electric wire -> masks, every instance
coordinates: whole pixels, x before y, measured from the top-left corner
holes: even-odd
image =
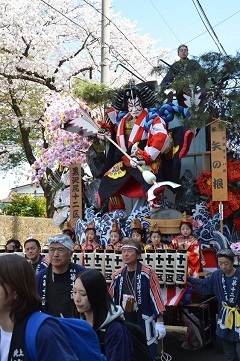
[[[124,37],[139,53],[149,64],[151,67],[155,67],[154,66],[141,52],[126,36],[118,27],[113,21],[104,15],[117,29]],[[75,25],[86,31],[83,27],[73,20],[64,14],[53,6],[48,3],[44,0],[41,0],[44,4],[48,6],[57,12]],[[118,53],[119,55],[126,64],[133,69],[135,73],[142,77],[142,75],[129,63],[127,59],[123,57],[120,53]],[[92,7],[93,9],[101,14],[103,13],[100,11],[91,4],[90,5],[87,1],[83,0],[86,4]],[[107,43],[103,44],[109,46],[109,44],[105,44]],[[119,61],[116,56],[114,57]],[[100,38],[97,39],[100,40]]]
[[[79,24],[73,20],[57,9],[48,3],[44,0],[39,0],[42,2],[46,5],[51,8],[55,11],[57,12],[71,22],[75,25],[76,25],[85,31],[87,30]]]
[[[200,0],[196,0],[196,2],[198,5],[203,15],[205,20],[209,27],[212,33],[212,34],[210,32],[202,18],[197,8],[195,2],[194,4],[194,0],[192,0],[193,3],[201,19],[209,34],[215,43],[220,53],[223,52],[224,55],[227,56],[227,54],[221,43],[218,38],[218,37],[211,24],[207,17],[205,12],[199,1]],[[213,36],[211,35],[213,34]],[[215,36],[215,40],[214,38]]]
[[[166,25],[175,37],[179,42],[180,44],[181,42],[181,41],[174,32],[167,22],[163,17],[160,12],[152,1],[153,0],[149,0],[150,2],[157,12]]]
[[[212,32],[221,48],[225,56],[227,56],[227,54],[220,41],[210,22],[207,17],[205,12],[202,7],[199,1],[200,0],[197,0],[197,2],[201,10],[204,15],[205,19],[207,22]]]
[[[112,20],[107,17],[106,17],[116,28],[124,37],[139,53],[151,66],[151,67],[155,67],[154,66],[142,53],[126,36]],[[48,6],[57,12],[75,25],[86,31],[86,29],[76,22],[51,5],[44,0],[41,0],[44,4]],[[171,28],[167,23],[151,0],[149,0],[161,18],[165,23],[176,38],[179,42],[181,42]],[[240,12],[240,10],[239,10],[223,20],[217,24],[213,27],[211,26],[212,29],[223,23]],[[209,32],[209,31],[206,26],[205,26],[207,30],[203,32],[195,37],[185,42],[187,44],[198,38],[203,35],[207,32]],[[140,75],[141,75],[125,58],[121,56],[123,62],[124,61],[125,61],[127,65],[131,67],[134,71]],[[102,12],[89,3],[85,0],[83,0],[87,5],[92,7],[95,11],[99,12],[102,16]],[[177,49],[173,49],[165,54],[163,58],[167,56],[176,50]],[[215,41],[214,39],[213,39],[220,52],[221,52],[218,45]],[[225,54],[227,53],[225,51],[222,46],[222,48]],[[121,55],[118,52],[119,56]],[[194,4],[194,0],[192,0],[193,2]],[[115,56],[117,60],[118,60],[116,56]],[[196,7],[195,3],[194,6]],[[196,9],[198,12],[197,8]]]
[[[111,51],[113,56],[115,57],[117,61],[119,61],[119,57],[123,59],[121,60],[126,63],[133,71],[141,77],[144,78],[125,58],[117,51],[115,47],[111,47],[110,51]],[[116,55],[114,53],[115,51]],[[144,79],[145,81],[147,80],[145,79]]]
[[[171,28],[160,13],[156,6],[153,4],[152,0],[149,0],[161,18],[165,23],[170,30],[179,42],[180,44],[181,42],[175,34]],[[228,20],[240,12],[240,10],[237,11],[224,19],[212,27],[215,28],[217,27]],[[184,44],[188,44],[197,39],[208,32],[208,30],[207,30],[192,38],[189,40],[183,41]],[[177,50],[177,48],[171,50],[166,52],[162,57],[163,58],[168,57],[169,55]],[[219,50],[220,52],[220,49]]]
[[[89,2],[85,0],[81,0],[83,1],[88,5],[90,6],[96,11],[102,15],[115,27],[134,48],[147,62],[147,63],[153,67],[155,66],[145,57],[145,56],[135,45],[135,44],[131,42],[128,38],[114,22],[99,10],[92,5],[93,4],[87,3]]]
[[[192,0],[193,3],[200,18],[207,31],[212,39],[216,45],[219,51],[220,53],[221,51],[217,43],[207,27],[197,7],[195,3],[194,4],[194,0]]]

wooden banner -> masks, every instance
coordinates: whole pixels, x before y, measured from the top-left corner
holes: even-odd
[[[176,250],[168,249],[166,250],[165,267],[165,281],[166,285],[174,285],[175,283],[176,264],[176,259],[177,255]]]
[[[186,284],[187,278],[187,269],[188,259],[187,250],[179,250],[177,251],[176,264],[176,270],[175,279],[176,283],[178,286]]]
[[[81,165],[79,164],[71,164],[69,169],[70,175],[70,221],[71,227],[75,228],[76,222],[80,217],[82,220],[82,190],[81,169]]]
[[[228,201],[227,173],[227,165],[226,142],[226,127],[224,121],[217,120],[211,124],[211,159],[212,181],[212,201]]]

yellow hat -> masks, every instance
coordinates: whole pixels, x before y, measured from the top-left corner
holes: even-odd
[[[152,232],[161,232],[160,227],[159,227],[157,222],[153,223],[153,224],[149,226],[149,231]]]
[[[139,219],[134,218],[133,220],[132,218],[131,225],[131,229],[139,229],[143,230],[143,228]]]
[[[119,226],[117,221],[115,219],[112,224],[112,226],[111,231],[114,232],[120,232],[121,234],[121,230]]]
[[[182,217],[182,221],[180,222],[186,223],[190,223],[192,226],[192,216],[187,215],[187,213],[185,212],[183,212]]]
[[[91,229],[96,231],[95,227],[95,223],[93,219],[87,227],[85,231],[86,231]]]

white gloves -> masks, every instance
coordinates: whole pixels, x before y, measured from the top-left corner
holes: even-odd
[[[166,334],[166,330],[164,326],[164,322],[156,322],[155,324],[155,328],[156,334],[158,339],[160,339],[164,338]]]
[[[140,166],[145,165],[145,163],[144,159],[141,159],[136,157],[132,157],[132,160],[131,158],[130,163],[131,167],[135,168],[139,165]]]

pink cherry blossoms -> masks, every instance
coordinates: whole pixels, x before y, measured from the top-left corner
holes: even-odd
[[[83,137],[75,133],[71,133],[64,130],[63,127],[64,123],[78,117],[80,113],[79,103],[84,109],[87,109],[86,103],[79,99],[74,99],[69,95],[61,95],[58,93],[54,92],[46,99],[46,110],[44,114],[44,129],[45,127],[44,137],[48,144],[48,148],[43,148],[44,142],[42,139],[37,142],[36,147],[37,159],[31,167],[31,182],[38,186],[39,186],[41,178],[45,177],[46,167],[55,170],[61,167],[69,167],[70,164],[78,163],[85,164],[86,162],[86,152],[91,144],[88,137]]]

